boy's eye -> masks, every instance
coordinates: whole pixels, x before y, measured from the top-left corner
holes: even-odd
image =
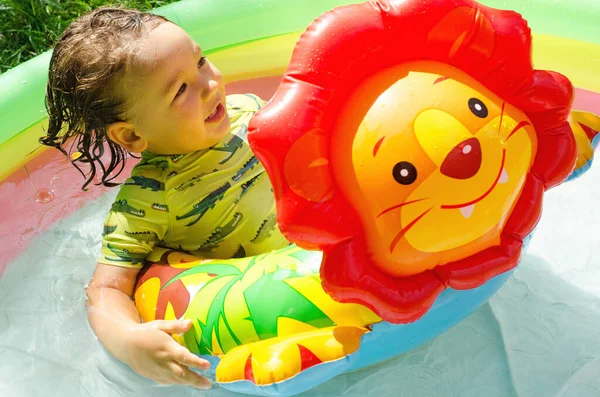
[[[184,93],[187,88],[187,84],[185,83],[183,83],[179,89],[175,97],[177,97],[182,94]]]
[[[187,83],[183,83],[180,87],[178,91],[175,96],[175,98],[176,98],[185,92],[188,86]],[[205,65],[207,61],[206,57],[201,57],[198,63],[198,68],[200,68]]]

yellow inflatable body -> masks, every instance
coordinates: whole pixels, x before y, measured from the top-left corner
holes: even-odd
[[[192,330],[176,339],[196,354],[222,356],[215,378],[220,383],[248,380],[260,385],[267,385],[283,381],[314,365],[338,360],[358,350],[360,337],[367,331],[369,326],[382,320],[364,306],[337,303],[323,291],[319,276],[321,253],[290,246],[284,249],[255,257],[226,260],[202,260],[176,251],[161,249],[155,250],[149,259],[156,262],[141,274],[135,297],[136,304],[144,320],[190,318],[194,324]]]

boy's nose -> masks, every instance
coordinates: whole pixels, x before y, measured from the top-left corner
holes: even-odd
[[[219,90],[219,84],[217,80],[211,78],[201,83],[201,87],[202,93],[201,92],[202,99],[206,101],[211,99],[214,95],[216,95]]]
[[[481,146],[477,138],[470,138],[455,146],[447,156],[443,162],[440,169],[441,173],[451,178],[458,179],[469,179],[476,175],[481,166],[482,158]]]

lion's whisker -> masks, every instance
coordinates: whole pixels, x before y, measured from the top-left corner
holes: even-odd
[[[499,123],[498,134],[499,138],[501,135],[502,127],[502,123],[504,114],[505,106],[505,104],[507,103],[503,102],[501,110],[500,122]]]
[[[505,140],[504,142],[507,142],[517,131],[526,126],[531,125],[529,122],[525,121],[520,121],[522,122],[518,123]]]
[[[390,245],[390,253],[392,253],[403,236],[417,223],[428,213],[435,207],[431,207],[416,218],[405,227],[395,236]]]
[[[407,205],[419,202],[425,200],[429,199],[427,198],[420,198],[422,199],[411,200],[413,201],[404,202],[400,204],[393,206],[381,212],[377,217],[378,218],[383,215],[389,212]]]

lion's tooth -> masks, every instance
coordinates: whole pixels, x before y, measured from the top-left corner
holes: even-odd
[[[501,175],[499,179],[498,184],[503,184],[508,182],[509,177],[507,172],[505,168],[503,168],[502,171]]]
[[[474,204],[464,207],[461,207],[460,210],[461,214],[466,218],[470,218],[474,210]]]

